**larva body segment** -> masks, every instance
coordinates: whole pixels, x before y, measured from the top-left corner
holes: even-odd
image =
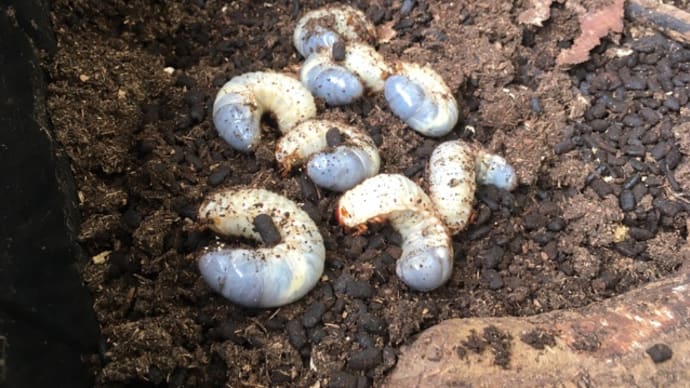
[[[373,43],[376,37],[376,31],[363,12],[350,6],[337,5],[329,6],[310,11],[301,17],[296,26],[293,36],[293,42],[296,49],[305,58],[319,51],[327,51],[337,42],[345,43],[359,41]]]
[[[437,214],[430,199],[417,184],[402,175],[396,174],[380,174],[366,180],[343,194],[338,203],[336,210],[336,216],[340,224],[350,228],[363,229],[367,222],[388,220],[393,228],[397,230],[403,238],[402,255],[396,266],[396,273],[410,288],[421,291],[430,291],[443,285],[450,277],[452,270],[453,251],[449,232]]]
[[[363,180],[378,173],[381,161],[376,145],[368,134],[358,128],[329,120],[309,120],[300,124],[279,140],[276,149],[276,158],[283,171],[289,171],[295,166],[307,162],[307,173],[316,184],[329,190],[340,191],[347,190]],[[340,144],[329,146],[327,139],[327,133],[335,129],[342,139]]]
[[[391,72],[391,68],[386,63],[382,55],[375,50],[372,46],[358,42],[354,42],[347,45],[345,58],[342,63],[344,67],[354,73],[363,83],[365,87],[373,92],[378,92],[383,91],[386,79]]]
[[[328,105],[335,106],[348,104],[361,97],[365,88],[375,92],[383,91],[385,79],[391,71],[381,55],[371,46],[357,42],[346,45],[344,61],[336,62],[328,51],[323,51],[310,55],[301,68],[300,77],[303,84],[315,95],[325,100]]]
[[[385,80],[384,94],[393,113],[413,129],[426,136],[439,137],[451,132],[457,122],[459,115],[457,103],[452,93],[439,74],[429,67],[415,64],[402,62],[395,67],[394,73]]]
[[[265,112],[271,112],[275,115],[279,130],[284,134],[298,123],[316,115],[316,107],[313,96],[299,81],[286,75],[274,72],[267,71],[246,73],[231,79],[219,91],[214,102],[213,111],[214,124],[221,137],[234,148],[241,151],[249,151],[257,145],[261,138],[260,119]]]
[[[466,228],[471,214],[476,187],[476,178],[475,165],[476,153],[473,147],[461,141],[448,141],[437,146],[432,153],[429,160],[427,174],[429,195],[440,215],[453,235]]]
[[[280,232],[281,241],[273,247],[263,247],[256,249],[230,249],[225,247],[210,249],[199,258],[200,272],[208,285],[234,303],[249,307],[265,308],[280,306],[294,302],[310,291],[317,283],[324,269],[325,249],[320,232],[309,216],[292,201],[278,194],[262,189],[234,189],[211,194],[199,208],[199,220],[216,233],[227,236],[239,236],[261,241],[260,235],[254,230],[253,221],[259,215],[266,214],[270,216]]]

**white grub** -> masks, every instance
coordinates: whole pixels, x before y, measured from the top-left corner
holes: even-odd
[[[208,249],[199,259],[200,272],[208,285],[234,303],[248,307],[267,308],[285,305],[300,299],[316,285],[324,269],[325,249],[322,237],[316,225],[307,214],[288,198],[263,189],[244,188],[222,191],[209,195],[199,209],[199,220],[216,233],[226,236],[239,236],[261,241],[261,236],[254,228],[253,219],[262,214],[269,215],[280,232],[281,240],[276,246],[253,249],[234,249],[223,247]]]
[[[470,218],[476,188],[475,167],[476,151],[469,145],[461,141],[448,141],[437,146],[431,155],[427,167],[427,180],[429,195],[439,213],[453,235],[466,228]]]
[[[376,36],[376,31],[363,12],[350,6],[342,5],[332,5],[309,11],[301,17],[296,26],[293,36],[293,42],[296,49],[305,58],[316,52],[324,50],[330,50],[336,42],[346,43],[360,41],[368,43],[374,43]]]
[[[451,91],[439,74],[429,67],[410,63],[401,62],[394,66],[393,74],[386,79],[384,90],[384,94],[393,113],[402,120],[414,130],[426,136],[439,137],[448,134],[455,126],[459,116],[457,103]]]
[[[284,173],[296,166],[307,162],[307,174],[319,186],[336,191],[343,191],[378,173],[381,162],[377,147],[368,134],[364,131],[358,128],[338,122],[327,120],[308,120],[298,125],[278,141],[275,156]],[[327,133],[335,127],[342,138],[342,143],[329,147],[327,139]]]
[[[350,228],[355,228],[360,232],[366,231],[366,223],[388,221],[401,235],[403,239],[402,254],[396,265],[396,273],[410,288],[420,291],[430,291],[443,285],[451,276],[453,263],[453,251],[449,232],[437,214],[432,202],[419,186],[404,176],[397,174],[380,174],[364,181],[342,195],[337,205],[336,216],[340,224]]]
[[[436,147],[431,155],[427,169],[427,181],[430,198],[453,235],[466,228],[471,214],[477,184],[486,185],[493,185],[506,190],[512,190],[516,188],[518,180],[514,170],[506,160],[498,155],[489,153],[480,146],[466,143],[460,140],[456,140],[443,143]]]
[[[316,96],[324,99],[328,105],[335,106],[348,104],[362,96],[365,88],[372,92],[381,92],[384,88],[385,80],[391,71],[390,67],[386,64],[383,56],[372,47],[363,43],[355,42],[348,44],[345,48],[345,56],[343,61],[339,62],[333,59],[330,52],[326,51],[317,52],[309,56],[302,66],[300,73],[300,78],[303,84]]]
[[[264,72],[253,72],[234,77],[221,88],[216,97],[213,108],[213,116],[214,124],[221,137],[234,148],[241,151],[251,151],[260,141],[261,133],[260,123],[262,115],[266,112],[274,113],[280,132],[285,133],[300,122],[316,116],[316,107],[313,96],[298,80],[286,75],[269,71]]]

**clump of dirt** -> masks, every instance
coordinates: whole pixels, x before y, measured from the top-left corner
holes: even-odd
[[[395,276],[394,265],[401,252],[401,236],[386,225],[372,226],[365,236],[346,235],[332,215],[338,194],[317,189],[300,171],[281,177],[272,154],[279,131],[267,119],[261,147],[251,155],[235,152],[216,135],[209,112],[216,91],[231,77],[254,70],[296,71],[303,60],[291,45],[292,30],[300,14],[329,2],[120,1],[55,0],[52,13],[60,50],[47,68],[51,76],[49,104],[55,135],[72,162],[82,215],[81,245],[92,260],[84,264],[84,277],[93,294],[104,338],[103,354],[92,360],[99,388],[125,384],[150,386],[297,385],[365,386],[380,383],[396,362],[398,347],[429,326],[451,317],[521,315],[581,306],[625,291],[674,271],[683,259],[674,255],[686,236],[687,201],[679,188],[687,188],[687,173],[674,177],[674,169],[684,170],[688,142],[672,130],[688,114],[688,58],[685,49],[656,36],[650,43],[627,41],[620,46],[607,43],[595,52],[591,61],[568,72],[556,67],[555,57],[578,34],[578,16],[558,3],[551,6],[551,18],[540,28],[521,26],[516,21],[524,6],[501,2],[463,2],[421,1],[404,14],[398,1],[354,2],[388,37],[376,47],[387,59],[427,63],[441,73],[460,103],[462,120],[452,133],[440,139],[423,138],[394,117],[381,95],[368,96],[352,105],[333,109],[319,105],[319,117],[340,119],[368,130],[380,149],[383,172],[402,173],[421,183],[428,156],[439,142],[459,138],[479,143],[507,157],[516,167],[522,185],[513,193],[486,186],[477,191],[476,220],[470,228],[454,237],[455,271],[447,285],[431,293],[412,292]],[[240,185],[260,186],[299,201],[318,224],[327,248],[326,270],[318,286],[302,300],[283,308],[255,311],[234,306],[212,292],[201,280],[194,260],[212,237],[196,226],[196,208],[208,191]],[[500,362],[509,363],[510,354],[500,333],[484,333]]]

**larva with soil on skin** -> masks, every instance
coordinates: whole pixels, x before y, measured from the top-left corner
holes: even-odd
[[[313,54],[306,59],[302,66],[300,73],[300,78],[302,82],[314,95],[323,99],[329,106],[335,106],[348,104],[361,97],[365,89],[375,92],[379,92],[383,90],[386,78],[391,70],[385,62],[383,56],[370,46],[359,42],[349,43],[345,48],[345,55],[343,60],[339,62],[334,60],[329,52],[324,51]]]
[[[381,162],[377,147],[368,134],[358,128],[330,120],[308,120],[298,125],[277,142],[275,156],[283,171],[288,172],[295,166],[307,162],[307,175],[319,186],[335,191],[343,191],[349,189],[363,180],[378,173]],[[337,135],[341,138],[339,144],[329,144],[328,135],[333,130],[337,131]]]
[[[420,291],[430,291],[443,285],[451,276],[453,264],[453,251],[449,232],[437,213],[431,200],[418,185],[403,175],[395,174],[379,174],[364,181],[342,195],[336,209],[336,217],[339,223],[349,228],[355,228],[361,233],[366,229],[366,222],[381,222],[387,220],[403,237],[402,254],[396,265],[396,272],[400,279],[411,288]]]
[[[280,131],[284,134],[298,123],[316,116],[316,106],[312,94],[297,80],[286,75],[270,71],[246,73],[235,77],[223,85],[215,99],[213,109],[213,118],[214,124],[221,137],[236,150],[247,152],[253,149],[259,143],[261,136],[261,129],[260,124],[262,115],[266,112],[274,113]]]
[[[218,192],[208,196],[199,209],[199,220],[216,233],[226,236],[239,236],[261,241],[261,236],[255,229],[253,223],[256,218],[265,214],[269,215],[280,233],[281,240],[276,246],[253,249],[236,249],[221,247],[208,249],[199,259],[199,269],[206,283],[213,289],[234,303],[248,307],[263,308],[277,307],[294,302],[309,292],[317,283],[324,269],[325,249],[322,236],[312,219],[290,199],[263,189],[244,188]]]
[[[459,140],[443,142],[435,148],[430,157],[427,167],[427,177],[429,196],[451,233],[455,234],[465,229],[470,219],[477,184],[491,184],[504,189],[513,190],[517,185],[517,177],[512,167],[504,158],[486,151],[478,145],[469,144]]]
[[[306,58],[312,54],[321,51],[329,51],[336,42],[346,43],[359,41],[367,43],[374,43],[376,39],[376,30],[363,12],[350,6],[340,5],[322,7],[308,12],[299,19],[293,34],[293,44],[299,53]]]
[[[455,127],[459,116],[458,105],[451,91],[439,74],[429,67],[410,63],[401,62],[394,66],[393,73],[385,80],[384,94],[393,113],[402,120],[414,130],[426,136],[439,137],[447,134]]]

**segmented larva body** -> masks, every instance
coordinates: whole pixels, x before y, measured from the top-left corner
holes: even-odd
[[[270,216],[280,232],[281,242],[272,247],[264,247],[256,249],[230,249],[223,247],[210,249],[202,255],[199,261],[200,272],[208,285],[231,301],[243,306],[264,308],[281,306],[297,300],[310,291],[317,283],[324,269],[325,251],[322,237],[317,227],[310,217],[292,201],[278,194],[262,189],[234,189],[211,194],[199,208],[199,220],[217,233],[227,236],[239,236],[261,241],[261,236],[254,230],[253,221],[259,215],[266,214]]]
[[[330,52],[326,51],[319,52],[309,56],[302,66],[300,73],[301,82],[316,96],[325,100],[328,105],[335,106],[348,104],[360,97],[366,89],[375,92],[379,92],[383,90],[386,78],[391,70],[382,57],[374,48],[364,43],[355,42],[347,45],[345,49],[345,56],[343,60],[338,62],[333,59]]]
[[[451,91],[439,74],[429,67],[410,63],[401,62],[394,67],[393,74],[385,80],[384,94],[393,113],[413,129],[426,136],[435,137],[443,136],[451,131],[456,124],[459,116],[457,103]]]
[[[429,195],[440,215],[453,235],[466,228],[470,217],[477,183],[484,185],[490,184],[508,190],[513,190],[517,185],[517,177],[514,170],[505,159],[497,155],[489,153],[479,146],[466,143],[460,140],[455,140],[442,143],[435,148],[431,155],[427,169],[427,176]]]
[[[233,78],[224,85],[217,94],[213,108],[213,118],[214,124],[221,137],[235,149],[242,151],[250,151],[259,143],[261,136],[260,119],[265,112],[271,112],[275,115],[279,130],[284,134],[300,122],[316,116],[316,107],[313,96],[299,81],[286,75],[274,72],[267,71],[247,73]]]
[[[456,233],[464,229],[468,224],[472,209],[476,187],[476,178],[475,165],[476,153],[472,146],[460,141],[449,141],[438,145],[431,154],[427,168],[427,178],[429,195],[440,215],[452,234]]]
[[[284,171],[289,171],[295,166],[307,162],[307,175],[319,186],[336,191],[343,191],[349,189],[363,180],[378,173],[380,166],[380,158],[377,147],[368,134],[358,128],[341,123],[328,120],[308,120],[298,125],[278,141],[275,156]],[[338,144],[330,146],[326,134],[335,129],[342,140]]]
[[[306,13],[297,23],[293,36],[293,42],[296,49],[305,58],[318,51],[329,50],[337,42],[347,43],[359,41],[373,43],[376,38],[376,31],[363,12],[351,6],[337,5],[323,7]]]
[[[453,264],[453,252],[450,235],[437,213],[432,202],[419,186],[404,176],[397,174],[379,174],[364,181],[342,195],[337,205],[336,216],[340,224],[350,228],[365,229],[367,222],[388,220],[392,227],[398,231],[403,239],[402,254],[396,265],[396,273],[410,288],[421,291],[430,291],[443,285],[451,276]]]

